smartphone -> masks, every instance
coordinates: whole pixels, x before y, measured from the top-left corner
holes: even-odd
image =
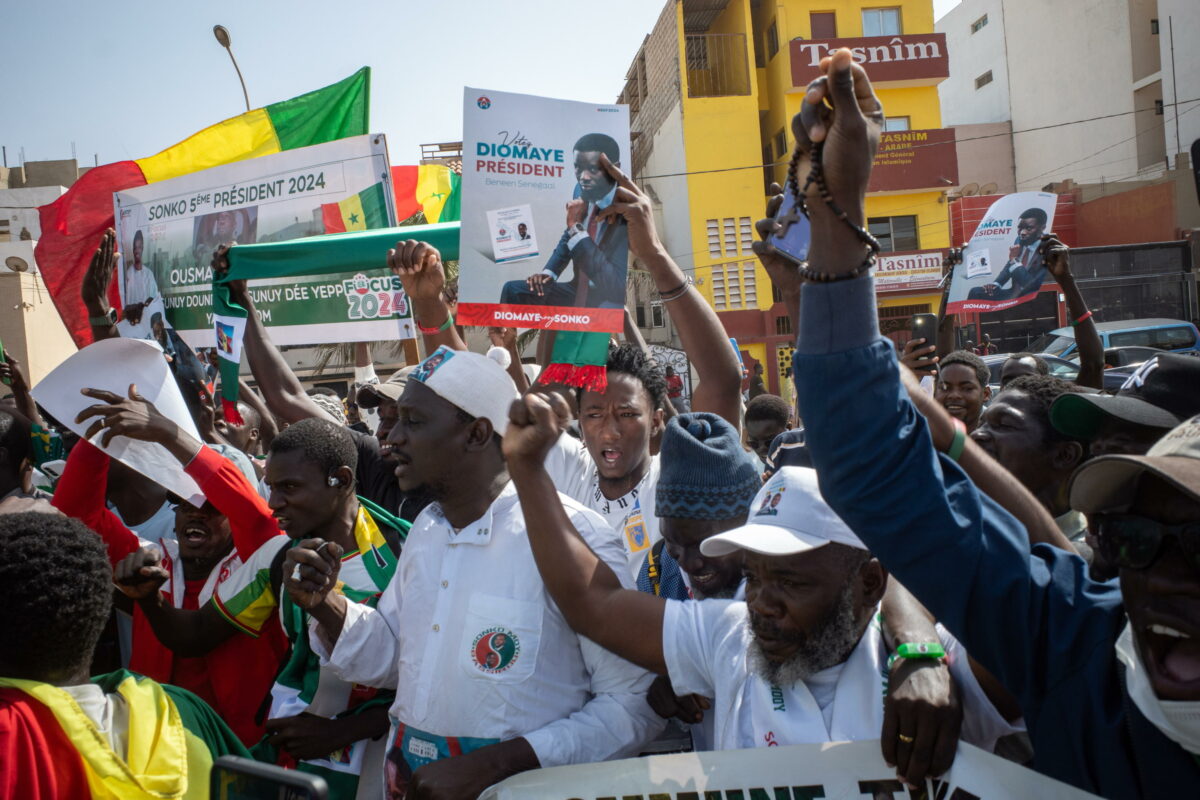
[[[802,212],[797,202],[793,185],[790,181],[785,192],[783,202],[774,219],[781,227],[779,233],[768,236],[768,241],[781,255],[798,264],[806,264],[811,238],[811,230],[809,220]]]
[[[329,800],[329,790],[327,782],[319,776],[292,770],[236,756],[221,756],[214,761],[210,779],[210,799],[215,800]]]
[[[3,343],[0,340],[0,362],[6,362],[7,360],[4,353]],[[11,385],[11,378],[5,378],[0,381],[1,382],[7,385]]]
[[[910,329],[912,333],[912,339],[925,339],[923,347],[937,344],[938,315],[930,314],[916,314],[911,317],[910,324]],[[928,356],[920,361],[931,361]],[[930,364],[929,369],[934,365]]]

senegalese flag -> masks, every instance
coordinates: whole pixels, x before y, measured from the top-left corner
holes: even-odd
[[[106,228],[114,226],[112,193],[233,162],[368,133],[370,71],[365,67],[353,75],[333,85],[224,120],[147,159],[111,163],[88,171],[61,197],[40,209],[41,236],[35,252],[39,267],[61,317],[78,346],[86,346],[92,339],[88,316],[80,295],[81,284],[90,260]],[[109,287],[110,303],[119,308],[116,280]]]
[[[123,702],[126,752],[118,753],[68,692],[54,685],[35,681],[0,678],[0,728],[6,735],[0,737],[0,794],[13,797],[45,798],[88,797],[104,800],[151,800],[208,798],[211,768],[215,759],[226,754],[247,758],[251,755],[217,714],[198,697],[178,687],[163,685],[131,672],[123,670],[91,679],[108,695],[119,695]]]
[[[365,230],[386,227],[388,223],[386,203],[383,184],[380,182],[354,195],[335,203],[322,204],[321,208],[325,234]]]
[[[419,211],[423,211],[428,224],[461,220],[461,175],[445,165],[439,164],[425,165],[392,167],[393,184],[397,211],[396,219],[401,222],[410,218]]]

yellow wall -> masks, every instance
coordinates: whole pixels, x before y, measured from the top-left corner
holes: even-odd
[[[746,55],[752,92],[749,96],[689,98],[686,82],[685,41],[682,3],[676,3],[679,57],[684,78],[681,93],[692,246],[698,289],[712,303],[712,266],[755,260],[750,249],[712,259],[709,250],[706,220],[748,217],[756,221],[762,214],[764,203],[762,170],[729,168],[762,164],[764,145],[773,145],[777,130],[786,129],[787,151],[773,169],[777,182],[784,183],[787,160],[794,144],[789,125],[802,100],[802,88],[792,88],[788,42],[795,37],[811,38],[810,11],[836,11],[839,39],[862,36],[861,9],[900,6],[902,32],[922,33],[933,31],[932,0],[894,0],[886,3],[846,0],[763,2],[752,10],[750,0],[731,0],[707,31],[716,34],[745,33]],[[893,195],[871,195],[866,203],[868,216],[916,215],[921,249],[949,246],[946,206],[938,201],[938,190]],[[877,89],[887,114],[908,117],[913,129],[942,127],[936,86]],[[772,306],[771,282],[763,269],[755,263],[757,308],[765,310]],[[777,22],[779,51],[769,58],[764,36],[772,20]],[[759,69],[755,62],[756,42],[765,64]]]
[[[749,95],[689,98],[687,85],[681,86],[685,157],[687,166],[692,248],[699,291],[712,303],[712,265],[755,261],[757,296],[761,307],[770,307],[770,282],[749,248],[713,259],[709,251],[706,220],[749,217],[753,222],[762,216],[764,205],[762,170],[756,168],[729,170],[731,166],[752,166],[762,163],[758,117],[759,102],[754,63],[753,40],[746,34],[746,65],[751,79]],[[709,29],[710,33],[746,33],[752,29],[749,0],[732,0]],[[680,59],[684,59],[685,45],[681,3],[677,7]]]

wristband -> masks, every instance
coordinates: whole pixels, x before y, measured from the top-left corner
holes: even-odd
[[[952,420],[955,430],[951,443],[945,452],[947,456],[956,462],[959,460],[964,450],[967,437],[966,426],[962,421],[956,418],[952,418]]]
[[[423,326],[419,320],[414,319],[417,327],[420,332],[427,335],[433,335],[448,330],[454,321],[454,317],[453,313],[447,312],[447,318],[441,326],[432,328]]]
[[[97,327],[104,327],[116,324],[117,314],[115,309],[110,309],[106,314],[99,316],[89,316],[89,325]]]
[[[1083,314],[1077,319],[1070,322],[1071,327],[1075,327],[1092,317],[1093,313],[1091,309]]]
[[[889,670],[896,661],[901,659],[916,660],[935,660],[945,658],[946,654],[944,648],[940,642],[921,642],[919,643],[903,643],[897,646],[896,651],[889,656],[887,663]]]

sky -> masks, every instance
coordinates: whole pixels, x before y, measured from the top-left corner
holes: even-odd
[[[231,32],[233,52],[245,78],[252,109],[339,81],[364,65],[372,67],[371,130],[387,134],[392,164],[417,163],[420,144],[460,140],[462,86],[604,103],[615,101],[635,53],[663,9],[664,0],[605,0],[603,17],[594,13],[595,4],[573,0],[525,0],[517,5],[488,0],[314,2],[309,0],[211,0],[187,3],[176,0],[65,0],[12,4],[5,15],[6,44],[0,51],[0,68],[6,77],[0,133],[10,167],[19,163],[21,147],[29,161],[71,158],[73,144],[81,166],[149,156],[207,126],[245,111],[241,89],[229,57],[212,35],[212,26],[221,23]],[[935,17],[940,17],[960,0],[934,0]]]

